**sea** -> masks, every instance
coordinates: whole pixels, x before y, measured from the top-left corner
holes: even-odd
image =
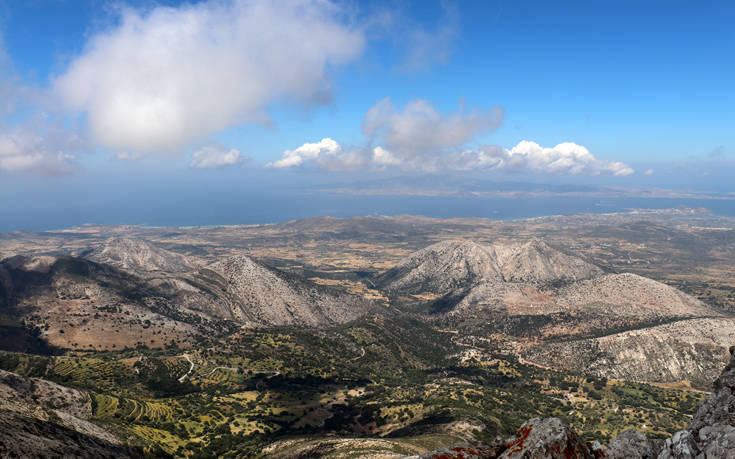
[[[499,220],[520,219],[554,215],[625,212],[634,209],[664,209],[678,207],[705,208],[720,216],[735,217],[735,201],[726,199],[660,198],[617,198],[563,197],[559,196],[524,198],[420,196],[408,195],[365,195],[324,192],[290,193],[264,192],[225,197],[221,196],[192,195],[180,198],[150,196],[144,200],[139,199],[89,200],[82,202],[55,203],[49,206],[0,206],[0,232],[56,230],[90,224],[130,224],[171,227],[184,226],[209,226],[247,224],[265,224],[321,216],[344,217],[371,215],[395,215],[408,214],[442,218],[475,217]]]

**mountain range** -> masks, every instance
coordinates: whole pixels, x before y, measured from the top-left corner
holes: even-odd
[[[414,251],[402,246],[397,234],[391,263],[377,257],[374,265],[361,269],[343,267],[344,259],[329,258],[320,266],[309,257],[286,259],[276,251],[246,244],[201,248],[174,231],[154,240],[118,236],[84,245],[81,237],[72,250],[26,252],[0,260],[0,350],[0,368],[23,374],[2,373],[0,399],[24,401],[0,406],[8,414],[7,429],[14,438],[29,429],[44,433],[28,439],[40,450],[55,452],[68,440],[85,446],[80,455],[137,455],[145,445],[159,445],[172,455],[184,447],[194,451],[201,446],[177,440],[208,433],[206,448],[224,447],[208,429],[212,412],[228,412],[233,438],[242,424],[259,436],[336,432],[398,438],[447,432],[471,439],[479,437],[457,432],[506,432],[513,424],[495,412],[477,417],[465,408],[428,411],[420,400],[427,398],[454,408],[455,400],[488,410],[472,391],[488,391],[500,405],[509,393],[522,398],[512,404],[513,420],[527,409],[530,417],[551,411],[573,419],[581,399],[595,410],[641,396],[639,383],[657,384],[662,390],[706,390],[728,359],[728,348],[735,340],[735,319],[729,310],[705,302],[671,285],[599,260],[601,255],[552,238],[496,236],[476,238],[443,237]],[[364,266],[375,246],[359,241],[359,227],[335,220],[334,231],[321,235],[323,220],[280,224],[289,235],[287,244],[296,255],[321,245],[344,244],[361,253],[360,266]],[[274,406],[257,415],[258,422],[234,419],[244,404],[252,408],[266,402]],[[394,231],[429,238],[420,218],[390,228]],[[399,412],[374,405],[396,397],[406,399]],[[215,410],[181,423],[172,420],[190,410]],[[306,452],[324,447],[322,436],[303,442]],[[283,439],[271,445],[274,452],[295,450]],[[135,434],[134,446],[120,438],[118,428]],[[65,408],[74,404],[92,408],[81,413]],[[538,398],[524,399],[527,390],[539,390]],[[680,406],[690,406],[694,399],[681,395]],[[381,230],[379,219],[372,219],[370,232]],[[102,423],[101,432],[86,424],[91,420]],[[156,398],[166,397],[165,416]],[[401,451],[399,440],[386,446]],[[192,422],[203,427],[180,430]],[[668,392],[661,404],[675,400]],[[66,380],[74,386],[64,393]],[[324,390],[334,395],[322,400]]]

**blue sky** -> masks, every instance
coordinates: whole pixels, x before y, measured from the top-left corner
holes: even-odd
[[[166,2],[33,1],[0,0],[0,167],[0,206],[10,207],[20,193],[37,207],[56,205],[53,196],[77,196],[69,190],[102,188],[101,195],[120,196],[137,183],[166,183],[172,190],[187,184],[251,180],[272,187],[394,175],[449,174],[500,180],[734,190],[731,181],[735,143],[735,33],[732,28],[735,6],[731,1],[682,2],[482,1],[327,2],[314,0]]]

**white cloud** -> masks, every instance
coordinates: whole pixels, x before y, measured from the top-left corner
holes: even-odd
[[[401,161],[397,158],[391,153],[380,146],[376,146],[372,151],[373,154],[372,157],[373,162],[378,165],[388,166],[401,164]]]
[[[359,149],[345,151],[339,143],[330,138],[325,138],[320,141],[315,143],[307,143],[293,150],[288,150],[284,151],[281,159],[277,161],[267,164],[267,167],[278,168],[287,168],[301,166],[308,162],[316,163],[319,167],[328,170],[349,170],[358,169],[367,165],[368,161],[363,151]]]
[[[523,140],[510,150],[494,146],[487,146],[475,151],[465,152],[457,156],[453,162],[453,168],[465,170],[472,169],[488,169],[572,175],[590,175],[611,174],[617,176],[633,175],[634,171],[630,166],[622,162],[599,159],[590,153],[588,149],[583,146],[570,142],[561,143],[552,148],[542,147],[537,143]]]
[[[236,149],[228,149],[215,146],[205,146],[193,154],[193,159],[189,166],[193,168],[217,168],[235,165],[244,161],[241,152]]]
[[[644,173],[644,174],[649,176],[654,174],[654,170],[652,169],[647,169]]]
[[[458,110],[448,113],[439,113],[427,100],[419,99],[408,102],[402,110],[396,109],[390,99],[386,97],[366,112],[362,124],[362,129],[367,138],[367,145],[359,148],[345,149],[333,139],[326,138],[317,143],[307,143],[296,149],[285,151],[281,159],[269,164],[268,167],[283,168],[299,166],[307,162],[312,162],[323,169],[334,170],[351,170],[365,168],[383,169],[390,166],[398,166],[405,169],[438,170],[446,167],[447,161],[461,149],[463,145],[480,133],[492,131],[502,122],[503,112],[499,107],[488,109],[467,109],[462,105]]]
[[[499,106],[488,109],[476,109],[467,110],[463,105],[456,111],[443,114],[434,109],[428,101],[421,99],[411,101],[399,112],[387,97],[368,110],[363,120],[362,128],[365,135],[384,145],[401,163],[413,163],[417,166],[431,162],[437,162],[443,156],[455,152],[478,134],[494,130],[502,123],[503,111]]]
[[[314,160],[327,155],[336,155],[342,152],[342,148],[337,142],[330,138],[325,138],[320,141],[315,143],[307,143],[293,150],[286,150],[283,154],[283,158],[267,165],[268,167],[279,168],[284,168],[302,165],[305,160]]]
[[[407,161],[396,156],[391,152],[380,146],[369,149],[355,149],[346,151],[334,139],[326,138],[317,143],[308,143],[294,150],[286,150],[281,160],[269,164],[269,167],[284,168],[299,166],[311,162],[323,169],[331,170],[382,169],[391,166],[407,169],[426,171],[449,170],[499,170],[567,175],[594,175],[609,174],[617,176],[632,175],[635,171],[623,162],[602,160],[595,157],[584,147],[570,142],[563,143],[551,148],[545,148],[533,142],[522,141],[510,150],[495,146],[486,146],[476,151],[465,151],[460,153],[437,157],[428,157],[426,162],[422,164],[412,160]]]
[[[55,139],[50,140],[31,131],[19,129],[14,132],[0,133],[0,171],[9,172],[40,172],[46,174],[55,174],[71,172],[73,162],[76,158],[73,154],[66,153],[61,149],[52,149],[48,147],[56,143]]]
[[[289,168],[312,162],[321,168],[331,170],[382,169],[389,167],[423,171],[460,170],[502,170],[574,175],[592,175],[609,174],[620,176],[634,174],[633,169],[621,162],[598,159],[583,146],[570,142],[561,143],[552,148],[544,147],[529,141],[522,141],[510,150],[497,146],[485,146],[475,151],[464,149],[464,145],[480,133],[494,130],[502,122],[503,112],[501,108],[467,110],[464,106],[453,112],[443,114],[432,107],[428,101],[420,99],[411,101],[401,110],[397,110],[388,98],[380,101],[366,112],[362,124],[363,132],[368,139],[367,146],[348,150],[331,138],[325,138],[316,143],[307,143],[296,149],[284,151],[281,159],[267,165],[276,168]]]
[[[123,9],[118,27],[92,36],[81,55],[72,61],[67,71],[54,82],[55,91],[66,107],[84,112],[92,138],[100,145],[130,152],[173,151],[225,128],[244,123],[267,121],[266,107],[275,100],[292,100],[308,103],[322,103],[330,99],[331,89],[327,68],[354,59],[363,49],[364,35],[361,30],[346,23],[339,8],[327,0],[244,0],[212,1],[176,7],[158,7],[145,11]]]

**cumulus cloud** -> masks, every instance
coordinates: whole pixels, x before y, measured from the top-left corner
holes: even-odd
[[[284,151],[281,159],[277,161],[267,164],[267,167],[278,168],[287,168],[301,166],[307,163],[316,163],[320,168],[328,170],[353,170],[368,166],[369,160],[363,149],[345,149],[337,142],[330,138],[325,138],[320,141],[313,143],[306,143],[296,149]]]
[[[462,104],[457,111],[446,113],[439,113],[427,100],[419,99],[408,102],[402,110],[398,110],[389,98],[385,98],[367,111],[362,123],[363,133],[373,142],[381,144],[401,163],[412,164],[417,167],[425,167],[429,164],[441,162],[442,158],[458,150],[478,134],[493,131],[503,122],[503,110],[500,106],[486,109],[475,108],[469,110]]]
[[[327,155],[335,155],[342,152],[342,148],[337,142],[330,138],[325,138],[320,141],[315,143],[307,143],[293,150],[286,150],[283,154],[283,158],[275,162],[267,164],[269,167],[282,168],[297,166],[302,165],[305,160],[314,160]]]
[[[623,162],[598,159],[583,146],[570,142],[561,143],[553,147],[543,147],[534,142],[523,140],[510,150],[495,146],[485,146],[476,151],[464,152],[453,159],[452,163],[453,168],[462,170],[479,169],[522,171],[570,175],[593,175],[610,174],[616,176],[624,176],[633,174],[634,170]]]
[[[146,11],[123,9],[118,27],[93,35],[81,55],[71,62],[67,71],[55,80],[54,89],[64,106],[84,113],[91,136],[99,145],[129,152],[169,151],[178,149],[218,131],[243,123],[267,121],[266,108],[273,101],[287,99],[311,104],[329,101],[331,89],[327,68],[354,59],[364,46],[364,32],[346,22],[340,9],[328,0],[233,0],[186,4],[176,8],[160,6]]]
[[[378,146],[372,149],[372,160],[376,165],[383,166],[393,166],[401,164],[401,160],[394,156],[392,153],[380,146]]]
[[[193,154],[193,159],[189,166],[193,168],[218,168],[235,165],[244,161],[241,152],[236,149],[229,149],[216,146],[205,146]]]
[[[384,169],[390,166],[411,170],[429,171],[446,170],[462,171],[475,170],[502,170],[514,172],[523,172],[546,173],[564,175],[598,175],[607,174],[617,176],[633,175],[634,169],[622,162],[604,160],[594,157],[585,147],[569,142],[563,143],[551,148],[544,148],[534,142],[522,141],[510,150],[497,146],[485,146],[475,151],[470,150],[440,157],[429,157],[425,164],[405,160],[380,146],[370,149],[364,148],[345,151],[339,143],[328,137],[317,143],[308,143],[294,150],[286,150],[281,160],[269,164],[270,167],[285,168],[300,166],[311,162],[324,169],[331,170]]]

